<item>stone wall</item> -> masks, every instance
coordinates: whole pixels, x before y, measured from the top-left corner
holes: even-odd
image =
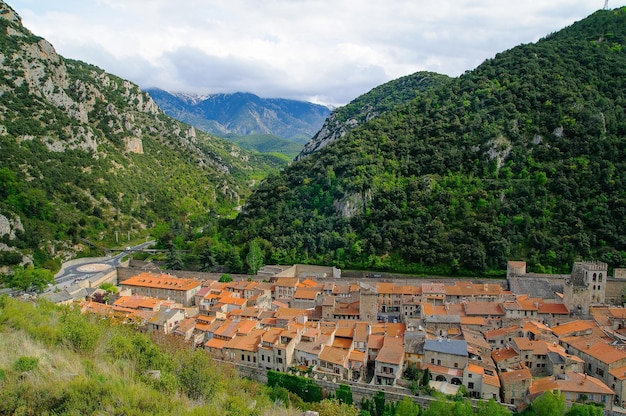
[[[386,386],[372,385],[344,380],[335,380],[332,376],[328,376],[321,378],[315,376],[307,375],[313,378],[326,394],[334,393],[338,389],[340,384],[344,384],[349,385],[353,396],[353,401],[358,405],[364,397],[371,400],[378,391],[384,391],[386,400],[391,401],[401,401],[404,397],[408,397],[421,406],[427,408],[435,398],[425,395],[414,395],[406,388],[395,386]],[[242,376],[249,378],[264,384],[267,384],[267,372],[260,368],[244,365],[240,365],[229,362],[222,361],[223,363],[233,365]],[[469,399],[468,398],[475,408],[479,400]],[[515,410],[513,405],[501,404],[511,410]]]
[[[626,286],[626,279],[618,278],[608,278],[606,282],[605,289],[605,302],[609,304],[621,305],[623,304],[622,297],[622,291]]]

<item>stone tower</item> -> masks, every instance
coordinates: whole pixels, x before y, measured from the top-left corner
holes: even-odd
[[[605,301],[605,296],[606,280],[609,266],[605,263],[597,261],[589,261],[585,262],[575,262],[570,278],[565,281],[563,295],[563,301],[571,313],[589,315],[589,306],[595,304],[603,304]]]
[[[376,322],[378,314],[378,293],[376,287],[365,283],[360,283],[359,293],[360,297],[359,308],[359,318],[361,321],[372,322]]]

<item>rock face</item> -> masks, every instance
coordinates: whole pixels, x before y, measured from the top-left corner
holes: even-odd
[[[19,217],[15,218],[16,219],[10,218],[10,219],[0,213],[0,238],[7,235],[10,240],[14,240],[16,236],[14,232],[19,231],[23,232],[24,230],[23,226]]]

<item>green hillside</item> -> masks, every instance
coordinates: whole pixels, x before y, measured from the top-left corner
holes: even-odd
[[[0,239],[5,245],[0,253],[0,268],[22,262],[21,253],[37,264],[66,259],[87,248],[86,240],[105,246],[114,245],[116,232],[132,238],[145,235],[157,224],[164,224],[190,235],[197,226],[205,227],[217,217],[233,217],[236,209],[251,192],[251,184],[286,164],[282,157],[247,152],[223,139],[215,138],[165,116],[149,96],[133,84],[91,65],[61,57],[47,41],[34,35],[22,26],[20,18],[4,2],[0,2],[0,48],[3,65],[0,69],[3,81],[0,88]]]
[[[338,108],[331,113],[322,127],[306,145],[296,159],[300,159],[341,138],[350,131],[399,106],[413,100],[426,91],[451,80],[448,76],[430,72],[422,71],[387,82],[356,98],[346,105]]]
[[[276,136],[263,134],[254,134],[256,135],[238,136],[234,136],[230,135],[225,138],[243,149],[263,153],[271,153],[285,155],[288,161],[292,160],[302,149],[302,145],[294,142],[286,140]]]
[[[103,319],[97,315],[80,315],[80,308],[71,309],[58,307],[44,301],[29,303],[2,296],[0,300],[0,348],[3,352],[0,357],[0,415],[76,415],[80,414],[153,415],[266,415],[279,414],[287,416],[302,413],[284,407],[270,398],[271,389],[238,376],[235,369],[212,360],[205,351],[192,349],[177,338],[160,336],[154,339],[127,324],[122,325],[114,319]]]
[[[391,110],[263,182],[230,228],[233,240],[242,243],[259,236],[273,246],[271,262],[309,262],[423,273],[457,273],[482,274],[505,269],[507,259],[525,259],[533,270],[569,271],[575,258],[600,259],[613,267],[626,266],[626,156],[626,8],[609,11],[603,10],[533,44],[523,45],[501,53],[458,78],[427,91],[408,104]]]

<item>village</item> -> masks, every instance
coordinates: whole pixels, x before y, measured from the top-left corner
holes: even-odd
[[[408,367],[429,371],[431,388],[447,394],[456,394],[462,385],[470,398],[497,401],[520,411],[545,391],[560,390],[569,406],[573,403],[594,403],[619,414],[626,396],[626,309],[621,306],[626,280],[626,269],[617,269],[609,277],[607,265],[601,262],[576,262],[570,275],[546,275],[526,272],[526,262],[509,261],[506,280],[389,279],[379,276],[346,277],[336,268],[305,265],[266,266],[255,276],[230,279],[211,278],[205,273],[162,271],[137,267],[120,267],[104,272],[74,288],[55,293],[48,298],[55,303],[80,304],[82,311],[105,315],[136,323],[141,329],[181,338],[196,348],[202,348],[214,358],[248,369],[290,372],[338,384],[406,388],[409,383],[402,376]],[[103,300],[102,282],[115,284],[120,289]]]

